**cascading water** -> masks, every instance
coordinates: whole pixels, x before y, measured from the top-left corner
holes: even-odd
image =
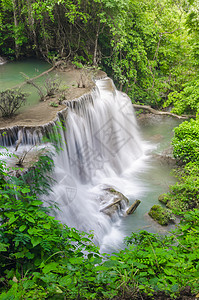
[[[127,95],[116,90],[111,79],[106,78],[96,81],[97,88],[92,94],[74,101],[67,102],[68,110],[64,122],[66,126],[65,130],[60,131],[62,138],[65,143],[63,150],[55,159],[55,178],[57,182],[50,197],[58,203],[60,207],[57,218],[68,225],[86,231],[93,230],[95,236],[94,241],[100,245],[102,249],[106,248],[107,240],[109,245],[117,247],[119,242],[123,240],[123,235],[119,228],[120,218],[126,208],[124,202],[122,209],[111,218],[100,211],[104,202],[108,204],[113,201],[113,197],[107,197],[105,187],[112,187],[126,195],[136,196],[140,192],[136,180],[132,181],[132,174],[136,174],[136,170],[139,170],[144,160],[144,150],[143,144],[139,136],[136,120],[131,102]]]
[[[134,199],[140,195],[141,189],[136,179],[136,173],[145,166],[144,143],[140,140],[135,116],[131,102],[127,95],[116,90],[112,80],[107,78],[96,81],[96,89],[90,94],[75,100],[66,102],[67,108],[64,112],[59,113],[58,119],[64,124],[65,129],[56,129],[61,136],[63,150],[55,156],[55,165],[54,176],[56,183],[53,187],[48,199],[56,201],[60,209],[56,215],[57,219],[71,227],[75,227],[80,230],[87,231],[94,231],[94,242],[100,246],[102,251],[106,249],[110,246],[114,249],[120,246],[124,236],[120,228],[120,221],[127,207],[124,201],[121,203],[119,211],[113,213],[111,217],[105,214],[102,208],[114,201],[114,195],[107,194],[107,188],[113,188],[122,193],[126,196]],[[17,134],[22,136],[22,143],[27,144],[34,143],[41,138],[41,131],[35,131],[23,130],[23,134],[16,128],[10,131],[13,133],[9,137],[3,137],[2,144],[13,144]],[[52,125],[42,128],[42,131],[51,131]]]

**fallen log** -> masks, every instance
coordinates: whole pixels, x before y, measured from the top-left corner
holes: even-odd
[[[180,119],[184,119],[195,118],[195,115],[184,115],[180,116],[173,113],[160,111],[154,109],[150,106],[144,105],[133,104],[133,107],[136,108],[147,110],[152,113],[156,115],[166,115],[174,117]]]
[[[137,200],[127,209],[126,214],[128,215],[132,214],[137,208],[141,202],[140,200]]]
[[[16,85],[17,86],[12,87],[12,89],[19,88],[20,88],[26,84],[30,83],[32,81],[37,79],[54,70],[56,66],[55,66],[51,67],[51,68],[47,70],[35,77],[31,78],[29,78],[20,84]]]

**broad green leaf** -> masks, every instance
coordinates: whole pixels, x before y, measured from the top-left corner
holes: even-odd
[[[46,229],[50,229],[51,227],[50,223],[45,223],[47,224],[43,224],[43,227]]]
[[[41,237],[32,237],[31,240],[31,242],[33,246],[34,247],[41,243],[42,239]]]
[[[32,201],[30,204],[34,206],[42,205],[43,203],[43,202],[39,200],[34,200],[36,201]]]
[[[60,263],[52,262],[46,265],[45,266],[43,269],[43,273],[45,274],[52,271],[56,271],[59,264]]]
[[[26,218],[29,222],[34,223],[35,223],[35,221],[31,216],[27,215],[26,214]]]
[[[25,194],[30,192],[30,189],[28,188],[24,188],[20,191]]]
[[[22,225],[19,227],[19,231],[22,232],[26,229],[27,226],[26,225]]]

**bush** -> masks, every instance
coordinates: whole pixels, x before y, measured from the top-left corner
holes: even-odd
[[[183,218],[175,231],[171,232],[169,236],[161,236],[143,231],[137,234],[133,233],[130,237],[126,238],[127,242],[130,246],[130,248],[120,252],[113,260],[118,260],[117,269],[120,266],[122,274],[128,274],[129,286],[132,282],[132,279],[138,282],[138,286],[140,290],[152,295],[156,292],[162,291],[168,295],[169,299],[176,298],[179,292],[186,286],[190,286],[193,293],[197,293],[199,288],[198,271],[199,273],[198,265],[199,237],[198,233],[199,227],[199,218],[198,216],[199,210],[194,210],[190,212],[183,213]]]
[[[186,121],[181,124],[176,128],[174,129],[175,135],[172,141],[173,147],[173,152],[175,157],[183,166],[179,169],[175,171],[176,176],[179,180],[174,186],[170,187],[170,191],[165,198],[167,207],[173,210],[174,213],[178,214],[185,211],[194,209],[195,208],[199,208],[199,176],[198,178],[199,170],[199,119],[194,120],[192,118],[190,121]]]
[[[175,135],[172,141],[174,158],[175,157],[179,161],[183,163],[187,163],[191,161],[193,162],[199,160],[199,120],[195,120],[191,119],[190,121],[186,121],[181,124],[176,128],[174,129]]]
[[[199,110],[199,85],[198,78],[194,79],[194,80],[189,82],[184,85],[184,89],[181,92],[175,91],[169,94],[168,99],[164,104],[164,108],[170,105],[174,105],[171,112],[179,115],[186,114],[190,114],[195,115]]]
[[[194,208],[199,208],[199,176],[198,178],[199,170],[199,162],[193,162],[195,163],[190,162],[182,169],[176,171],[176,176],[179,180],[175,185],[170,187],[170,193],[168,193],[166,198],[167,200],[166,206],[171,209],[177,214],[179,214],[179,212],[190,210]]]
[[[19,300],[22,296],[26,299],[44,299],[53,297],[66,295],[68,299],[75,299],[79,297],[82,299],[87,299],[87,293],[97,293],[101,294],[101,284],[98,283],[97,272],[94,266],[102,262],[98,249],[92,242],[92,236],[63,225],[53,217],[49,215],[51,207],[46,208],[42,202],[38,199],[38,195],[42,194],[43,179],[47,171],[52,170],[53,166],[52,159],[47,155],[40,157],[40,163],[35,166],[31,171],[32,178],[26,174],[25,178],[15,178],[8,174],[6,166],[0,161],[0,187],[1,191],[0,198],[0,300],[11,299]],[[44,186],[43,192],[47,193],[46,187]],[[5,290],[6,285],[9,291]],[[104,282],[109,280],[104,278]]]
[[[24,105],[27,99],[27,94],[22,92],[18,90],[12,90],[11,89],[1,92],[0,93],[0,109],[3,117],[10,117],[23,105]]]

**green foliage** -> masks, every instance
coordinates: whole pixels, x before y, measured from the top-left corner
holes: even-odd
[[[134,280],[139,281],[139,288],[147,293],[160,290],[165,291],[169,294],[171,298],[175,297],[182,287],[188,285],[192,286],[192,292],[198,290],[198,277],[199,267],[197,257],[199,249],[198,248],[198,237],[199,223],[198,210],[193,210],[192,212],[188,212],[183,215],[183,219],[178,228],[167,237],[155,235],[143,231],[138,234],[132,234],[132,236],[127,239],[127,243],[132,245],[129,250],[121,251],[118,256],[120,256],[120,260],[125,266],[125,270],[129,271],[134,274]]]
[[[165,198],[166,206],[173,210],[177,214],[182,211],[192,210],[194,208],[199,208],[199,176],[198,178],[199,170],[199,119],[194,120],[192,118],[190,121],[186,121],[181,124],[176,128],[174,129],[175,135],[172,141],[173,147],[173,151],[174,155],[178,162],[184,166],[175,172],[178,182],[174,186],[170,187],[170,191]]]
[[[174,111],[179,114],[188,112],[195,113],[197,104],[198,91],[196,86],[197,82],[198,50],[197,3],[188,4],[184,1],[178,2],[171,0],[155,1],[143,0],[139,1],[131,0],[125,1],[109,0],[79,1],[53,0],[44,2],[40,0],[36,1],[31,0],[27,2],[19,0],[16,8],[12,1],[1,1],[0,28],[0,55],[8,55],[23,56],[27,54],[41,56],[52,62],[66,57],[79,67],[83,65],[102,65],[103,69],[113,78],[119,88],[128,93],[133,102],[138,102],[151,105],[160,108],[165,102],[165,106],[174,105]]]
[[[9,117],[9,118],[13,116],[19,108],[24,105],[27,99],[27,94],[17,90],[10,90],[12,89],[1,92],[0,93],[0,110],[2,114],[3,117]]]
[[[186,165],[183,169],[180,169],[175,172],[178,179],[178,181],[175,185],[170,187],[170,193],[167,194],[166,199],[166,206],[173,210],[177,215],[178,213],[182,211],[186,211],[195,208],[199,208],[199,192],[198,194],[199,180],[198,176],[199,170],[199,163],[198,161],[193,163],[191,162],[187,164]]]
[[[175,134],[173,139],[172,141],[174,157],[178,160],[183,163],[186,163],[190,161],[194,162],[199,160],[199,120],[195,120],[191,119],[190,121],[186,121],[179,125],[180,126],[174,129]]]
[[[199,287],[198,279],[199,271],[198,259],[199,231],[199,223],[198,210],[185,213],[179,227],[168,236],[159,236],[142,231],[138,234],[132,234],[127,240],[128,247],[113,255],[104,257],[100,255],[98,249],[92,242],[92,236],[61,224],[50,215],[51,207],[46,208],[38,196],[42,194],[42,189],[45,179],[46,172],[50,173],[53,167],[52,157],[45,153],[39,164],[31,169],[28,177],[16,178],[9,175],[6,165],[1,161],[0,168],[0,218],[1,222],[0,229],[0,299],[52,299],[111,299],[115,296],[120,298],[127,297],[132,299],[141,296],[143,292],[150,296],[161,290],[174,299],[184,287],[189,285],[195,294]],[[195,171],[190,167],[189,173],[194,175]],[[43,192],[48,193],[47,185]]]
[[[46,208],[36,195],[41,194],[43,183],[43,177],[46,171],[50,171],[53,167],[51,158],[44,156],[46,168],[41,168],[41,163],[33,168],[34,172],[29,174],[24,178],[16,178],[9,175],[3,163],[1,163],[0,173],[1,171],[0,184],[1,191],[0,198],[0,254],[1,282],[11,287],[8,293],[2,293],[0,299],[8,299],[13,292],[18,300],[22,295],[28,298],[33,296],[37,299],[49,297],[58,294],[67,295],[73,299],[82,294],[85,294],[85,300],[87,292],[90,288],[90,282],[93,282],[97,274],[93,268],[95,264],[101,262],[98,250],[91,241],[92,236],[85,233],[80,233],[75,229],[63,225],[53,217],[48,215],[50,207]],[[96,279],[94,284],[96,293],[98,284]]]
[[[52,107],[58,107],[58,104],[54,102],[51,102],[50,105]]]
[[[165,103],[164,105],[165,107],[171,105],[173,105],[171,112],[175,113],[179,115],[185,114],[189,114],[196,115],[197,112],[199,112],[199,87],[198,78],[194,79],[194,80],[187,83],[183,86],[183,90],[180,92],[175,91],[169,94],[168,99]]]

